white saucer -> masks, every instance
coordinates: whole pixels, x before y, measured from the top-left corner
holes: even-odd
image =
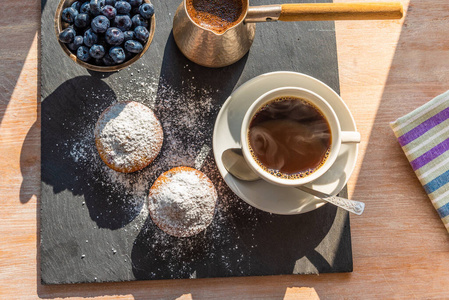
[[[342,130],[349,131],[356,131],[355,122],[347,106],[335,91],[321,81],[304,74],[292,72],[273,72],[258,76],[240,86],[226,101],[222,107],[216,119],[213,136],[213,151],[217,166],[225,181],[234,193],[250,205],[267,212],[286,215],[306,213],[320,207],[327,203],[297,189],[276,186],[263,180],[252,182],[247,182],[236,179],[224,168],[221,157],[226,148],[240,148],[240,128],[245,112],[259,96],[272,89],[285,86],[301,87],[313,91],[327,100],[334,110],[340,122]],[[335,196],[346,184],[355,167],[358,151],[358,144],[342,144],[340,152],[335,162],[325,175],[307,185],[315,189]]]

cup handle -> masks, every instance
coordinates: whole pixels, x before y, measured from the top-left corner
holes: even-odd
[[[359,132],[353,131],[341,131],[341,143],[360,143],[361,139],[361,136]]]

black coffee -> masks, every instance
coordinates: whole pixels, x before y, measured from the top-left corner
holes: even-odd
[[[304,99],[288,96],[274,99],[257,111],[250,123],[248,135],[250,150],[254,158],[260,166],[268,172],[278,177],[290,179],[294,179],[306,177],[323,165],[329,155],[331,143],[331,132],[329,124],[319,109]]]

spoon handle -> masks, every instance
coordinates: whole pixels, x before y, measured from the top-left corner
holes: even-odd
[[[351,200],[344,198],[336,196],[332,196],[313,190],[303,186],[297,187],[297,188],[303,191],[313,195],[334,205],[353,213],[357,215],[361,215],[363,212],[365,207],[365,203],[359,201]]]
[[[401,2],[375,2],[373,3],[312,3],[290,4],[282,4],[281,13],[279,17],[279,21],[313,21],[336,20],[372,20],[395,19],[401,19],[403,15],[403,8]]]
[[[246,23],[274,21],[315,21],[338,20],[372,20],[401,19],[403,16],[403,5],[399,2],[374,2],[370,3],[304,3],[280,4],[256,6],[249,6],[245,20]]]

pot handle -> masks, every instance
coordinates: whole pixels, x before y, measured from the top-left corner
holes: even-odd
[[[311,3],[289,4],[276,5],[256,6],[249,7],[245,21],[249,23],[255,22],[278,21],[317,21],[340,20],[372,20],[401,19],[403,16],[403,5],[399,2],[377,2],[375,3]]]

